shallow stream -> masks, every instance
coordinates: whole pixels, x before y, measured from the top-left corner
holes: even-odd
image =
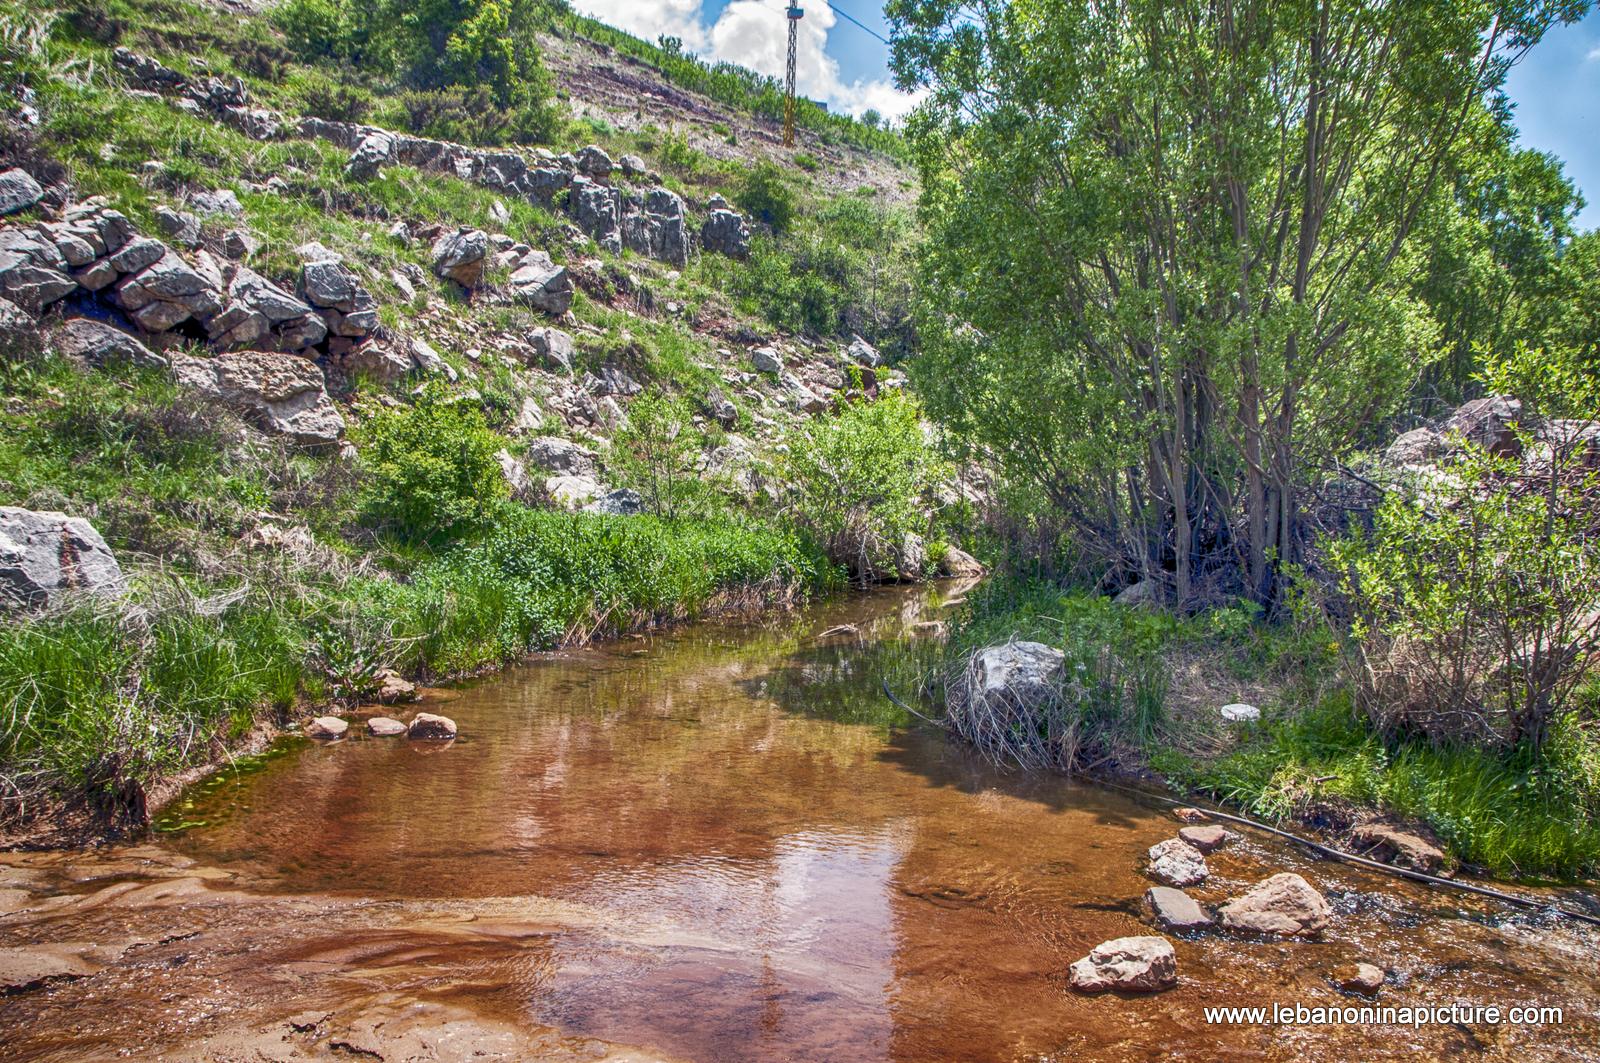
[[[1179,826],[1161,807],[1065,780],[999,772],[893,710],[877,687],[884,670],[903,675],[941,607],[938,590],[884,590],[757,622],[714,622],[537,660],[471,686],[432,694],[426,708],[455,718],[462,737],[445,746],[353,735],[331,746],[290,739],[279,756],[191,789],[145,844],[86,853],[0,854],[0,964],[41,963],[39,983],[0,999],[0,1059],[320,1059],[915,1060],[1600,1058],[1600,936],[1585,928],[1313,859],[1266,837],[1242,837],[1209,858],[1213,876],[1192,894],[1213,905],[1275,871],[1297,870],[1327,894],[1337,915],[1321,942],[1252,941],[1212,934],[1176,941],[1180,988],[1151,997],[1079,996],[1066,987],[1066,966],[1105,939],[1152,932],[1140,908],[1143,852]],[[1379,1005],[1544,1004],[1564,1009],[1560,1025],[1288,1026],[1207,1024],[1206,1006],[1361,1005],[1329,984],[1331,971],[1360,959],[1387,969]],[[846,622],[860,634],[816,636]]]

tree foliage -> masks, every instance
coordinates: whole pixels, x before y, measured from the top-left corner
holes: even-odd
[[[1585,3],[1393,5],[1347,0],[1022,1],[972,12],[949,0],[894,0],[896,72],[931,93],[909,128],[923,178],[929,300],[920,328],[929,354],[916,367],[931,410],[1065,516],[1083,545],[1133,575],[1170,579],[1182,601],[1216,583],[1268,603],[1281,596],[1281,567],[1305,546],[1300,487],[1306,476],[1394,412],[1439,349],[1440,327],[1412,282],[1426,267],[1419,231],[1456,207],[1453,181],[1500,127],[1484,116],[1511,62],[1553,23],[1581,15]]]

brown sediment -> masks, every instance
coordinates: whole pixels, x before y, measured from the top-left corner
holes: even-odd
[[[922,592],[896,589],[755,623],[712,623],[556,655],[461,689],[448,710],[462,737],[439,749],[357,735],[333,746],[302,746],[253,773],[179,799],[172,813],[198,825],[135,848],[0,857],[0,950],[52,946],[85,966],[0,999],[7,1059],[190,1058],[445,1058],[465,1044],[485,1058],[902,1061],[1190,1058],[1595,1058],[1596,932],[1326,862],[1259,836],[1243,837],[1208,856],[1212,876],[1190,893],[1210,909],[1277,871],[1296,871],[1329,897],[1334,917],[1319,941],[1264,941],[1211,932],[1175,939],[1179,987],[1156,996],[1080,996],[1066,988],[1066,967],[1105,939],[1154,933],[1141,906],[1143,853],[1179,826],[1164,810],[1069,780],[1000,772],[935,735],[885,716],[878,678],[908,650],[889,639],[926,616]],[[1566,1009],[1561,1026],[1293,1027],[1207,1025],[1204,1006],[1350,1005],[1330,976],[1359,961],[1386,969],[1376,1004],[1554,1004]],[[814,638],[839,623],[854,623],[862,640]]]

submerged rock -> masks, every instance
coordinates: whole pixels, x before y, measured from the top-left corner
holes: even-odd
[[[419,711],[413,718],[408,727],[408,738],[420,740],[443,740],[454,739],[457,735],[457,725],[453,720],[447,717]]]
[[[1112,990],[1150,992],[1174,988],[1177,984],[1176,958],[1170,942],[1160,936],[1140,936],[1116,939],[1099,944],[1086,956],[1073,963],[1069,970],[1069,982],[1079,992],[1094,993]]]
[[[1327,926],[1331,911],[1326,899],[1301,876],[1293,873],[1279,873],[1263,881],[1219,910],[1220,923],[1229,930],[1284,936],[1311,936],[1319,933]]]
[[[26,606],[43,606],[75,592],[112,596],[121,595],[127,587],[119,564],[100,534],[87,520],[52,511],[36,511],[18,507],[0,506],[0,601],[8,599]]]
[[[1149,849],[1149,874],[1173,887],[1185,887],[1199,884],[1209,876],[1209,870],[1201,852],[1180,838],[1171,838],[1156,844]]]
[[[1145,892],[1144,901],[1156,920],[1163,928],[1175,931],[1190,931],[1210,927],[1213,921],[1195,900],[1182,890],[1165,886],[1152,886]]]

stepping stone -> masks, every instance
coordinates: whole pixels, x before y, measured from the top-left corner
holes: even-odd
[[[1155,886],[1148,889],[1143,899],[1162,928],[1177,931],[1187,931],[1212,927],[1212,920],[1195,900],[1181,890],[1165,886]]]

